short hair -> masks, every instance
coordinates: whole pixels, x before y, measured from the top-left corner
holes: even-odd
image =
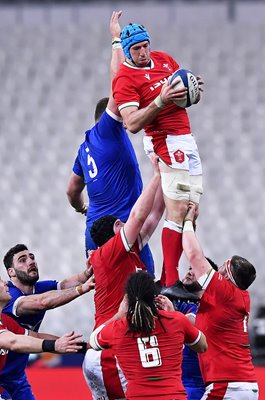
[[[231,259],[231,261],[230,266],[232,275],[235,281],[237,286],[242,290],[246,290],[252,284],[256,277],[256,270],[255,268],[249,261],[242,257],[237,255],[234,255]]]
[[[91,237],[97,246],[101,246],[104,244],[115,235],[114,232],[114,223],[119,218],[113,215],[106,215],[94,221],[94,222],[90,230]]]
[[[215,271],[218,271],[218,267],[217,264],[208,257],[205,257],[211,266]]]
[[[103,113],[106,109],[109,99],[109,97],[104,97],[98,101],[96,105],[95,112],[94,116],[95,122],[99,121],[100,118]]]
[[[9,249],[5,255],[3,259],[3,262],[6,268],[7,269],[11,268],[13,264],[13,259],[14,255],[22,251],[28,250],[27,246],[23,244],[16,244],[16,245]]]
[[[149,273],[142,271],[138,271],[130,276],[127,282],[126,288],[126,292],[128,301],[128,309],[126,317],[130,333],[131,332],[137,332],[143,334],[150,334],[155,326],[155,316],[159,317],[158,310],[155,303],[155,297],[157,294],[157,288],[153,279]]]

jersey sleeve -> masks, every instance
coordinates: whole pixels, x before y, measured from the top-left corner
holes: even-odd
[[[113,81],[112,88],[113,92],[113,96],[117,105],[118,105],[119,111],[120,111],[124,108],[131,106],[139,107],[140,101],[140,95],[135,84],[132,79],[124,74],[123,74],[116,76]]]
[[[84,178],[83,170],[81,164],[79,160],[79,158],[80,148],[78,154],[76,158],[72,169],[75,174],[83,178]]]
[[[121,131],[123,128],[122,118],[116,115],[107,108],[106,109],[105,111],[102,115],[99,121],[96,125],[96,128],[98,137],[101,137],[106,140],[106,139],[119,140],[121,139],[122,132]]]
[[[111,322],[106,325],[104,325],[104,324],[100,326],[91,334],[90,339],[90,343],[91,347],[95,350],[101,350],[106,349],[111,347],[112,340],[114,327],[116,323],[116,321]]]
[[[203,296],[207,301],[211,300],[211,302],[217,304],[221,304],[231,300],[234,295],[234,285],[223,277],[218,271],[212,270],[207,278],[204,282],[200,282],[201,277],[198,281],[201,285],[204,290]]]
[[[12,318],[6,315],[2,315],[3,322],[1,326],[0,324],[0,329],[1,331],[4,326],[5,330],[7,330],[16,334],[27,335],[28,335],[28,330],[23,327],[16,321]]]
[[[200,340],[201,336],[201,332],[194,326],[191,323],[186,316],[182,315],[182,321],[184,332],[184,341],[186,345],[192,346],[196,344]]]

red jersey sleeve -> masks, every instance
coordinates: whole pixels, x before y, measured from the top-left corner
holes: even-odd
[[[181,314],[181,321],[183,325],[184,335],[184,341],[187,345],[191,346],[197,344],[201,337],[201,332],[194,326],[192,324],[189,320],[185,315]]]
[[[14,333],[17,334],[27,334],[28,332],[26,329],[21,326],[13,319],[7,315],[3,314],[1,316],[2,324],[0,327],[0,328],[4,327],[4,329]]]
[[[109,323],[102,328],[98,333],[96,339],[98,344],[102,349],[106,349],[112,346],[110,345],[113,344],[113,334],[114,328],[117,322],[118,321],[114,321],[110,323]]]

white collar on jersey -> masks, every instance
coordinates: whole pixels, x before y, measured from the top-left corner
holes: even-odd
[[[129,63],[125,60],[123,64],[128,67],[133,69],[142,70],[149,70],[153,68],[154,68],[154,63],[152,59],[150,59],[151,63],[151,65],[150,66],[142,67],[138,67]]]

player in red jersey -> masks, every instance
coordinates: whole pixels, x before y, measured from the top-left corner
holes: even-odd
[[[82,335],[71,332],[59,338],[56,336],[44,333],[40,333],[25,329],[9,316],[2,313],[2,310],[6,304],[10,301],[11,297],[8,288],[7,283],[0,278],[0,374],[4,367],[9,350],[21,353],[39,353],[49,351],[47,352],[66,353],[75,353],[82,350],[83,346],[80,345]],[[5,398],[3,399],[11,398],[1,385],[0,387],[0,399]]]
[[[248,336],[248,323],[250,308],[250,298],[247,289],[255,279],[256,273],[254,266],[244,258],[238,256],[234,256],[220,267],[216,273],[205,257],[194,232],[193,225],[195,214],[195,205],[191,203],[185,221],[183,232],[183,248],[192,269],[201,288],[201,298],[195,324],[198,329],[202,329],[207,338],[208,346],[207,352],[199,357],[200,365],[203,378],[206,385],[206,392],[202,399],[258,400],[258,387],[252,361]]]
[[[155,283],[148,273],[139,270],[129,278],[126,288],[127,301],[128,305],[125,313],[121,311],[112,319],[118,319],[101,326],[91,334],[90,345],[96,350],[107,348],[112,348],[115,354],[128,382],[126,393],[126,400],[134,399],[153,398],[166,400],[179,399],[187,399],[186,393],[181,381],[182,350],[184,342],[196,351],[201,352],[205,351],[207,347],[205,336],[196,328],[189,321],[183,314],[176,312],[158,311],[155,303],[156,291]]]
[[[166,209],[166,215],[162,235],[162,242],[164,262],[161,283],[169,286],[175,283],[178,278],[178,264],[182,251],[182,230],[183,222],[189,200],[199,203],[200,196],[202,192],[202,168],[197,146],[194,138],[191,132],[189,120],[186,109],[177,106],[174,101],[186,98],[186,88],[176,90],[168,82],[168,78],[180,65],[170,56],[166,53],[154,51],[150,52],[150,38],[148,33],[142,25],[134,24],[128,24],[122,31],[120,39],[126,58],[113,81],[113,95],[126,126],[134,134],[144,128],[145,132],[144,143],[145,150],[147,154],[153,151],[157,154],[162,162],[160,164],[161,180]],[[199,80],[200,86],[203,82]]]
[[[96,283],[95,290],[95,310],[96,328],[114,316],[117,312],[124,295],[124,288],[129,275],[139,269],[146,269],[139,257],[139,253],[154,231],[164,211],[164,206],[157,157],[154,157],[154,176],[140,196],[131,211],[126,223],[121,222],[116,216],[108,215],[95,221],[91,229],[91,237],[99,248],[93,252],[90,258],[90,262],[93,268]],[[112,350],[105,350],[99,354],[90,348],[86,355],[83,366],[85,377],[94,399],[116,399],[123,398],[126,382],[116,363]]]

